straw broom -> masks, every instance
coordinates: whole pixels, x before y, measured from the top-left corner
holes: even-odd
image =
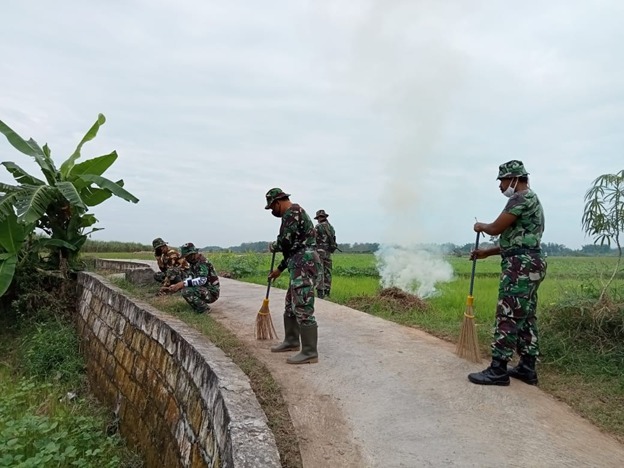
[[[256,318],[255,333],[256,340],[272,340],[277,338],[277,334],[272,321],[269,308],[269,293],[271,285],[271,279],[269,279],[265,298],[259,311]],[[273,251],[270,270],[273,271],[276,253]]]
[[[473,261],[470,283],[469,296],[468,294],[461,331],[455,352],[460,357],[478,363],[481,361],[478,343],[473,306],[474,299],[473,292],[476,264],[476,256]],[[475,250],[478,250],[480,232],[477,232]]]

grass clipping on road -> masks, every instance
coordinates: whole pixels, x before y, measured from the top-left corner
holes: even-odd
[[[203,334],[209,340],[222,350],[249,378],[251,387],[268,419],[268,425],[275,437],[283,468],[302,468],[302,462],[298,444],[294,442],[294,429],[287,406],[282,396],[280,387],[264,364],[254,357],[253,353],[235,335],[209,315],[205,314],[198,314],[192,311],[184,300],[178,296],[155,296],[159,286],[139,286],[124,280],[108,278],[116,285],[133,297],[147,303],[160,310],[171,314],[188,324]]]
[[[428,304],[418,296],[413,294],[408,293],[396,287],[380,289],[378,296],[360,296],[351,298],[347,303],[348,306],[365,312],[370,312],[373,307],[381,307],[395,314],[407,313],[415,310],[420,311],[428,310]]]

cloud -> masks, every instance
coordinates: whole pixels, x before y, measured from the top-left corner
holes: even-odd
[[[112,1],[96,4],[73,1],[23,3],[10,0],[3,7],[3,27],[0,31],[0,84],[3,90],[0,118],[23,135],[50,144],[56,161],[65,160],[100,111],[109,119],[96,139],[85,147],[85,158],[117,150],[120,156],[108,175],[126,180],[126,188],[142,200],[137,206],[116,200],[93,209],[104,229],[95,238],[147,242],[160,234],[176,245],[191,240],[199,244],[235,245],[241,242],[274,238],[277,222],[263,210],[264,194],[271,186],[283,186],[310,212],[322,207],[331,213],[340,243],[390,240],[471,243],[474,217],[491,222],[505,205],[494,180],[498,164],[510,159],[522,159],[531,173],[531,182],[546,208],[547,226],[544,240],[577,247],[586,242],[580,227],[584,193],[598,174],[621,171],[623,68],[621,19],[624,7],[620,2],[555,1],[497,5],[491,2],[379,1],[230,1]],[[0,157],[25,166],[26,157],[0,142]],[[0,172],[2,182],[11,178]]]

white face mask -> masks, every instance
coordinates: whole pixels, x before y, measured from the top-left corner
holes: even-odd
[[[515,192],[515,188],[516,188],[518,183],[518,179],[515,179],[515,183],[516,182],[514,186],[512,186],[512,183],[510,183],[506,190],[503,193],[504,196],[508,198],[512,196]]]

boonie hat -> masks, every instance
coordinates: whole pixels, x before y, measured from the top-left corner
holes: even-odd
[[[521,160],[511,160],[499,166],[499,170],[497,179],[520,177],[529,175],[524,166]]]
[[[270,209],[270,206],[274,201],[290,197],[290,194],[285,193],[281,188],[276,187],[269,190],[265,195],[267,204],[266,203],[265,209]]]
[[[322,217],[326,217],[325,218],[329,216],[323,209],[317,211],[314,219],[318,219]]]
[[[197,253],[199,252],[195,245],[192,243],[187,243],[183,245],[182,244],[180,252],[182,256],[185,256],[193,253]]]
[[[161,238],[157,238],[152,241],[152,245],[154,249],[155,249],[168,244]]]

